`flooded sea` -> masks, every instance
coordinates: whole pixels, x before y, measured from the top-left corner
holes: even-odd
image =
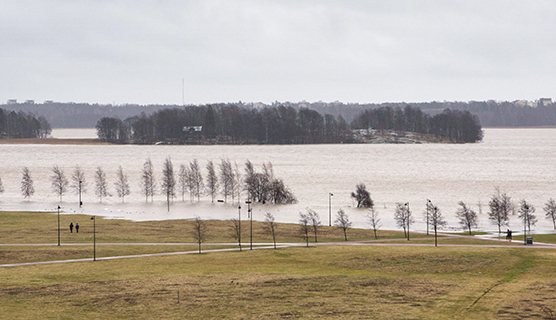
[[[212,203],[207,195],[198,202],[182,201],[179,194],[175,199],[168,213],[164,195],[156,195],[154,203],[146,203],[140,192],[141,167],[147,158],[152,159],[159,181],[164,160],[169,156],[177,173],[179,166],[197,158],[206,175],[205,165],[209,159],[217,163],[223,158],[228,158],[242,169],[247,158],[259,169],[263,162],[272,162],[276,177],[282,178],[298,199],[298,203],[293,205],[254,205],[254,220],[263,220],[265,212],[272,212],[280,222],[297,222],[299,213],[309,208],[316,210],[326,226],[329,222],[329,193],[333,193],[331,200],[332,216],[342,207],[357,227],[369,227],[365,217],[365,210],[356,209],[350,195],[357,183],[365,183],[379,212],[383,229],[396,229],[393,214],[397,202],[408,202],[416,221],[412,228],[426,230],[422,215],[428,198],[439,207],[448,223],[446,231],[459,228],[455,214],[458,202],[463,201],[480,213],[480,230],[493,230],[497,228],[487,221],[488,202],[496,187],[509,194],[516,203],[523,198],[535,206],[539,222],[534,228],[536,232],[552,231],[552,223],[544,218],[543,205],[550,198],[556,198],[556,128],[516,129],[485,129],[484,142],[473,144],[434,144],[412,145],[383,144],[293,145],[202,146],[72,145],[0,145],[0,173],[5,189],[0,196],[0,210],[54,210],[59,204],[66,213],[81,213],[136,220],[151,220],[192,218],[197,215],[209,219],[229,219],[238,215],[237,203]],[[61,203],[52,190],[50,180],[53,165],[63,168],[68,179],[76,164],[85,170],[88,192],[83,195],[84,208],[78,208],[76,195],[68,192]],[[121,165],[128,176],[132,193],[125,198],[125,204],[114,195],[100,203],[94,193],[93,172],[99,164],[107,174],[111,193],[115,194],[114,187],[117,167]],[[24,199],[20,191],[21,171],[24,166],[29,167],[37,191],[30,201]],[[93,129],[53,131],[53,137],[68,138],[82,138],[95,137]],[[517,215],[510,218],[510,227],[515,230],[524,229]],[[243,220],[247,217],[246,206],[243,202],[241,211]]]

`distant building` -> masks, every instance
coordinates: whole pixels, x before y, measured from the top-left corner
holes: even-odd
[[[11,99],[7,100],[7,105],[13,105],[17,104],[17,99]]]
[[[538,100],[540,101],[539,102],[538,105],[541,106],[546,106],[550,104],[552,104],[552,99],[550,98],[542,98]]]
[[[53,100],[46,100],[45,99],[44,104],[52,104],[53,102]]]
[[[27,100],[26,99],[25,104],[34,104],[35,103],[34,100]]]

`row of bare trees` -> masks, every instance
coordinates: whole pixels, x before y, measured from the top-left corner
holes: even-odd
[[[141,172],[140,183],[141,192],[145,197],[145,201],[154,201],[154,196],[158,190],[165,196],[169,207],[171,201],[179,194],[183,202],[187,193],[192,203],[196,197],[199,202],[202,195],[209,195],[213,203],[218,194],[222,194],[226,203],[230,197],[233,202],[239,200],[243,192],[247,191],[248,198],[253,202],[281,204],[296,202],[296,198],[291,191],[287,188],[282,180],[275,177],[271,163],[263,163],[262,172],[258,172],[248,159],[245,164],[245,174],[241,173],[237,164],[226,158],[222,158],[217,168],[213,161],[209,160],[206,165],[207,175],[203,178],[200,164],[196,158],[187,165],[181,164],[177,173],[169,156],[164,160],[160,182],[157,182],[154,166],[150,159],[146,159]],[[66,176],[64,170],[57,165],[53,165],[50,179],[53,192],[62,200],[64,195],[71,189],[77,194],[87,193],[87,183],[84,172],[78,165],[74,168],[70,180]],[[100,202],[110,195],[106,172],[98,165],[94,174],[94,191]],[[118,197],[124,202],[126,196],[131,194],[129,179],[123,168],[119,166],[114,184],[114,188]],[[23,196],[28,199],[35,194],[34,183],[29,168],[25,166],[22,170],[21,191]],[[5,189],[0,178],[0,193]]]

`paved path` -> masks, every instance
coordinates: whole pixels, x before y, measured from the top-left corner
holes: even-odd
[[[403,246],[426,247],[434,247],[434,244],[414,243],[409,242],[403,244],[403,239],[385,239],[383,240],[345,241],[337,242],[310,242],[309,246]],[[178,255],[193,254],[199,254],[198,250],[162,253],[143,254],[107,257],[97,257],[96,261],[125,259],[130,258],[137,258]],[[93,257],[92,258],[74,259],[8,264],[0,264],[0,268],[64,263],[94,261]],[[198,243],[97,243],[96,246],[198,246]],[[523,244],[515,240],[512,244],[486,244],[482,245],[464,244],[439,244],[438,247],[477,247],[500,248],[522,248]],[[203,253],[217,252],[240,251],[236,243],[204,243],[203,246],[234,246],[234,248],[229,248],[202,250]],[[556,244],[542,243],[537,242],[532,246],[526,246],[532,248],[556,249]],[[277,248],[292,247],[304,247],[307,243],[299,242],[297,243],[277,243]],[[1,247],[18,246],[57,246],[57,244],[0,244]],[[267,243],[253,243],[253,249],[273,249],[274,245]],[[92,246],[92,243],[65,243],[60,246]],[[479,237],[447,234],[441,234],[444,236],[462,238],[477,239]],[[487,240],[494,242],[506,242],[503,239],[483,238],[478,239]],[[242,243],[242,250],[246,251],[250,250],[250,243]],[[435,238],[416,238],[412,240],[430,240]],[[390,243],[395,241],[399,243]]]

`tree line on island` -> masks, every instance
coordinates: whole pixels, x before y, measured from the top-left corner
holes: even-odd
[[[0,138],[45,138],[51,133],[52,129],[48,121],[43,116],[37,117],[32,114],[21,111],[10,111],[0,108]]]
[[[96,126],[98,138],[111,143],[153,144],[158,143],[183,144],[310,144],[333,143],[356,143],[353,130],[372,128],[381,132],[392,131],[402,135],[409,132],[443,141],[459,143],[476,142],[482,139],[482,129],[478,118],[467,111],[453,111],[448,109],[437,115],[431,116],[409,105],[403,108],[384,107],[377,109],[363,111],[349,125],[341,115],[335,116],[328,114],[322,115],[317,111],[305,108],[297,109],[290,106],[275,106],[259,109],[229,104],[217,104],[213,105],[191,106],[158,110],[150,115],[144,113],[124,120],[114,117],[105,117],[99,120]]]
[[[185,195],[188,194],[192,203],[196,197],[199,202],[202,195],[210,195],[212,203],[219,194],[224,197],[224,203],[231,197],[232,203],[240,198],[242,192],[246,191],[249,199],[254,202],[274,204],[282,204],[293,203],[297,201],[292,192],[287,188],[282,179],[275,177],[271,162],[262,164],[262,171],[257,171],[249,160],[246,161],[243,174],[236,163],[232,163],[228,158],[223,158],[217,166],[211,159],[206,164],[207,175],[203,177],[199,163],[196,158],[187,165],[181,164],[178,170],[174,170],[174,165],[169,157],[164,161],[159,183],[152,162],[149,158],[144,162],[140,179],[140,190],[146,201],[154,202],[154,197],[158,190],[166,199],[169,211],[170,204],[176,196],[181,195],[181,199],[185,202]],[[77,165],[73,170],[69,180],[63,169],[54,164],[50,178],[52,190],[62,202],[64,195],[70,190],[81,198],[81,194],[86,193],[88,184],[83,169]],[[111,196],[107,175],[101,166],[97,166],[94,175],[94,192],[100,203],[107,197]],[[119,165],[113,187],[115,192],[124,204],[125,197],[131,194],[131,189],[128,176],[124,171],[123,167]],[[29,199],[35,194],[34,181],[28,167],[23,167],[20,190],[24,198]],[[0,193],[4,192],[4,186],[0,177]]]

